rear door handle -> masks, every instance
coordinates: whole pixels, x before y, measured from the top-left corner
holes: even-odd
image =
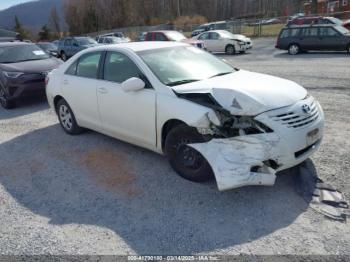
[[[108,93],[108,90],[107,89],[103,87],[99,87],[98,90],[99,93],[104,94]]]

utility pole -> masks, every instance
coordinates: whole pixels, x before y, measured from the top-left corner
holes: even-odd
[[[180,6],[180,0],[177,0],[178,13],[178,17],[182,16],[181,15]]]

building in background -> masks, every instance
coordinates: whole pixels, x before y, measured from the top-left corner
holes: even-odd
[[[338,12],[350,12],[350,4],[350,0],[317,0],[317,13],[320,14],[330,14]],[[312,0],[307,0],[304,5],[304,9],[306,14],[312,14]],[[346,16],[350,16],[350,13],[349,14]]]

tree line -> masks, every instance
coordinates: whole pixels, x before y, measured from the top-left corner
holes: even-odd
[[[81,34],[123,27],[135,26],[152,25],[166,23],[176,23],[182,20],[193,24],[207,20],[209,21],[222,20],[234,18],[256,18],[282,16],[288,15],[301,10],[304,0],[63,0],[66,20],[71,34]]]

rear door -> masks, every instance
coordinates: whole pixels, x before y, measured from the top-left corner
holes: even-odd
[[[102,52],[91,52],[83,55],[72,64],[65,73],[62,82],[63,95],[72,109],[77,119],[79,124],[100,131],[101,123],[98,111],[96,89],[99,82],[97,79],[99,67],[102,56]]]
[[[300,45],[301,49],[306,50],[319,50],[320,48],[320,46],[318,34],[318,27],[306,27],[301,30],[300,38],[299,36],[300,41]]]
[[[207,32],[203,33],[198,37],[198,40],[200,40],[204,42],[207,49],[207,50],[211,52],[216,52],[214,51],[215,47],[211,44],[209,37],[209,33]]]

